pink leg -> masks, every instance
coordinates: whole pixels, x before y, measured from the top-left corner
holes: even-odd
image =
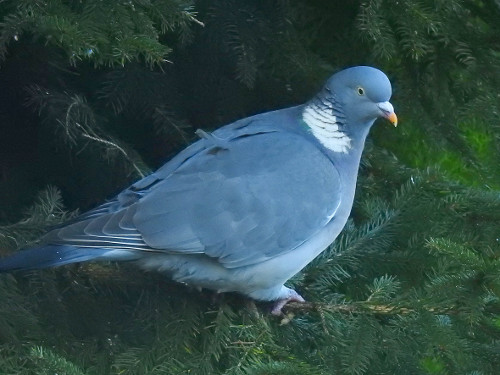
[[[283,315],[282,308],[289,302],[295,302],[304,303],[305,301],[306,300],[295,291],[289,288],[290,294],[287,298],[276,300],[271,311],[271,314],[277,316]]]

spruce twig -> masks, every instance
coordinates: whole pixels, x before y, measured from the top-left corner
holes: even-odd
[[[417,312],[417,309],[400,306],[392,306],[388,304],[376,304],[360,302],[361,303],[341,304],[328,304],[312,302],[298,303],[300,302],[289,302],[284,308],[284,310],[301,311],[326,311],[335,313],[352,314],[390,315],[406,315]],[[450,314],[458,314],[459,312],[456,306],[450,307],[424,307],[422,309],[435,315]]]

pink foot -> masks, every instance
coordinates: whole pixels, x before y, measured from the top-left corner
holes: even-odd
[[[295,291],[290,289],[290,296],[287,298],[276,300],[271,311],[271,315],[279,316],[283,315],[282,308],[289,302],[295,302],[304,303],[305,301],[306,300]]]

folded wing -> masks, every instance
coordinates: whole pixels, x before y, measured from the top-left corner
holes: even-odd
[[[231,139],[216,139],[209,136],[197,142],[155,173],[133,185],[114,200],[83,215],[73,223],[49,233],[44,242],[90,248],[124,249],[134,251],[192,254],[202,254],[215,259],[227,268],[240,267],[258,263],[292,250],[316,234],[331,220],[335,220],[335,212],[340,202],[340,180],[336,168],[316,145],[304,137],[295,134],[271,130],[241,133]]]

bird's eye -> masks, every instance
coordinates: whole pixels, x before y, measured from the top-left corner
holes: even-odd
[[[362,96],[363,94],[364,96],[365,92],[363,88],[362,87],[358,87],[357,90],[358,95]]]

